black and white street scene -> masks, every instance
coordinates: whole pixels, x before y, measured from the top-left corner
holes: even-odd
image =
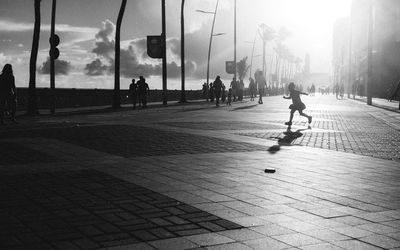
[[[400,0],[75,0],[0,0],[0,249],[121,250],[268,250],[272,249],[333,250],[400,249]]]

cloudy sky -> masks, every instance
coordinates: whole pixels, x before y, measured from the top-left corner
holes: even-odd
[[[58,0],[57,5],[56,32],[61,38],[59,48],[61,52],[57,65],[56,87],[95,88],[113,88],[113,68],[115,25],[120,5],[120,0]],[[285,26],[291,34],[286,43],[295,56],[303,58],[307,52],[311,55],[311,71],[331,73],[332,31],[334,20],[349,15],[351,0],[237,0],[237,23],[238,59],[251,55],[252,45],[246,42],[254,39],[258,25],[264,23],[276,30]],[[157,35],[161,34],[161,11],[160,0],[128,0],[122,27],[121,48],[121,87],[127,88],[131,78],[145,75],[152,88],[161,88],[161,75],[160,60],[149,58],[146,54],[146,35]],[[33,0],[0,0],[0,68],[6,63],[13,64],[18,87],[28,86],[29,60],[32,40],[34,16]],[[186,35],[186,62],[188,89],[199,89],[206,76],[208,44],[212,19],[212,15],[200,13],[194,10],[214,11],[216,0],[186,0],[185,13]],[[213,43],[210,75],[213,78],[220,73],[227,82],[232,77],[224,73],[225,61],[233,59],[233,0],[220,0],[214,33],[226,33],[226,35],[215,37]],[[170,89],[178,89],[180,80],[180,0],[167,0],[168,77]],[[49,86],[48,59],[51,6],[51,0],[42,0],[41,8],[42,16],[42,23],[37,81],[38,86],[45,87]],[[259,38],[257,38],[255,55],[261,54],[262,50]],[[254,57],[254,69],[261,67],[261,57]],[[271,45],[267,54],[271,54],[273,45]]]

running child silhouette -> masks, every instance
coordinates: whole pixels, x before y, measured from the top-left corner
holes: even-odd
[[[295,111],[298,110],[300,115],[308,118],[308,123],[311,124],[312,120],[312,116],[308,116],[307,114],[303,113],[303,110],[307,108],[306,107],[305,104],[301,101],[300,94],[307,95],[309,94],[305,93],[295,90],[295,83],[291,82],[288,87],[290,93],[289,97],[283,96],[284,99],[292,99],[292,103],[289,107],[289,109],[291,109],[290,113],[290,117],[289,121],[284,124],[290,126],[292,125],[292,121]]]

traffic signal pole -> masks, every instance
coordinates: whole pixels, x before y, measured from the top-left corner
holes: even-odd
[[[52,0],[52,8],[51,21],[51,25],[50,46],[51,46],[50,53],[50,96],[51,102],[50,106],[50,110],[51,114],[55,114],[56,99],[55,94],[55,53],[56,49],[55,38],[55,26],[56,6],[56,0]]]

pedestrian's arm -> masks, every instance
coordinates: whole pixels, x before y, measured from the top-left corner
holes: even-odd
[[[300,94],[305,95],[309,95],[309,94],[304,92],[300,92]]]
[[[16,91],[15,80],[14,76],[13,75],[12,79],[12,83],[11,87],[14,97],[15,99],[17,95]]]

